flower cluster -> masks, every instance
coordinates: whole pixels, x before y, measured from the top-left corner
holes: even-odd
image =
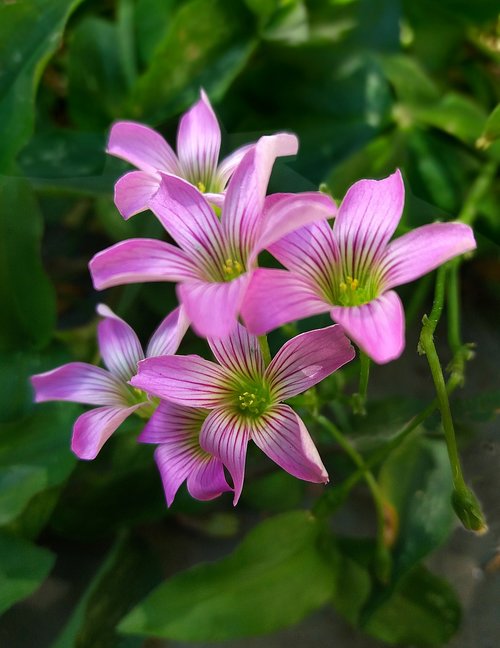
[[[296,154],[299,145],[296,136],[281,132],[240,148],[218,165],[221,137],[218,122],[205,92],[180,121],[176,153],[156,131],[134,122],[119,122],[112,127],[107,151],[138,167],[118,180],[115,187],[115,204],[125,219],[150,208],[174,243],[153,239],[128,239],[95,254],[89,265],[95,288],[100,289],[134,282],[163,281],[176,282],[179,306],[162,321],[144,352],[132,328],[105,306],[99,306],[98,346],[106,369],[84,363],[70,363],[32,378],[37,401],[68,400],[99,406],[81,415],[74,425],[72,449],[81,459],[93,459],[117,427],[133,412],[147,421],[138,441],[157,444],[155,456],[169,506],[184,480],[192,497],[209,500],[231,490],[236,504],[242,491],[248,442],[253,441],[273,462],[300,479],[325,484],[329,477],[303,421],[285,401],[315,385],[355,357],[349,338],[378,364],[398,358],[404,347],[404,310],[394,288],[422,276],[444,262],[476,247],[471,228],[461,223],[435,223],[421,227],[391,241],[404,209],[404,184],[399,171],[382,180],[362,180],[352,185],[338,209],[330,196],[319,192],[267,195],[267,186],[276,158]],[[262,353],[260,337],[283,324],[327,311],[337,324],[304,333],[286,342],[271,361]],[[217,363],[195,355],[175,355],[189,325],[198,335],[205,337]],[[258,254],[267,249],[284,268],[258,268]]]

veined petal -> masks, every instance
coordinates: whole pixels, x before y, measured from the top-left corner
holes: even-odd
[[[81,459],[90,460],[95,458],[104,444],[124,420],[143,404],[137,404],[130,407],[102,407],[91,410],[81,415],[75,423],[73,431],[71,446],[72,451]]]
[[[341,205],[333,227],[333,234],[338,243],[346,274],[356,278],[360,277],[370,265],[381,257],[389,240],[393,234],[401,218],[404,204],[404,185],[399,169],[393,174],[383,180],[362,180],[355,183],[348,191]]]
[[[170,355],[176,352],[190,324],[183,307],[177,307],[172,312],[167,315],[154,332],[149,342],[146,353],[147,357]]]
[[[130,380],[130,384],[160,398],[182,405],[211,409],[225,403],[231,391],[230,375],[227,371],[218,365],[196,355],[180,356],[174,355],[148,358],[140,362],[138,366],[138,374]]]
[[[139,340],[133,329],[122,319],[115,315],[111,309],[102,303],[97,306],[97,313],[104,318],[98,325],[98,339],[101,356],[111,373],[115,375],[124,382],[128,381],[136,372],[137,363],[145,357]]]
[[[248,377],[255,378],[263,376],[265,369],[264,361],[258,340],[256,336],[252,335],[240,324],[236,324],[236,326],[231,334],[227,336],[219,338],[209,338],[208,342],[213,353],[219,363],[230,371]]]
[[[296,336],[287,342],[274,357],[266,371],[266,377],[270,384],[274,398],[278,401],[285,400],[305,391],[325,378],[355,357],[355,352],[340,326],[334,325],[325,328],[309,331]]]
[[[217,170],[217,183],[223,190],[239,164],[245,155],[251,148],[255,146],[255,143],[251,143],[240,147],[224,159],[220,164]]]
[[[185,406],[164,400],[162,400],[139,436],[137,440],[142,443],[166,444],[171,443],[178,445],[182,440],[191,439],[198,440],[201,427],[209,412],[208,410],[199,408]]]
[[[390,243],[380,267],[384,288],[389,289],[412,281],[431,271],[452,258],[476,248],[476,244],[472,230],[468,225],[456,222],[436,223],[423,226],[407,233]]]
[[[154,130],[144,125],[129,121],[122,121],[114,124],[111,129],[107,148],[107,152],[128,162],[147,173],[154,173],[159,170],[175,174],[179,174],[179,167],[176,155],[162,136]]]
[[[111,405],[118,406],[126,404],[123,382],[104,369],[90,364],[78,362],[71,362],[50,371],[32,376],[31,381],[35,390],[35,402],[55,401],[59,400],[94,405]]]
[[[403,306],[399,297],[393,290],[383,294],[373,301],[358,307],[334,307],[331,312],[332,318],[342,326],[349,337],[370,357],[379,364],[383,364],[399,357],[403,351],[405,343],[404,334],[405,327]]]
[[[213,499],[220,496],[223,492],[228,492],[233,490],[227,483],[224,473],[224,467],[222,461],[206,454],[203,459],[198,461],[194,469],[187,478],[187,488],[191,496],[199,500],[205,501]]]
[[[249,331],[257,335],[262,335],[284,324],[330,310],[330,303],[318,296],[317,289],[309,279],[284,270],[260,268],[254,272],[241,309],[242,316]]]
[[[304,424],[298,415],[287,405],[277,405],[252,422],[251,438],[264,453],[287,472],[300,479],[316,483],[328,483],[329,477],[316,448]]]
[[[151,174],[141,171],[133,171],[124,175],[116,182],[114,190],[114,202],[120,213],[126,220],[136,214],[148,209],[148,203],[159,187],[160,177],[158,174]]]
[[[238,314],[251,278],[249,272],[229,282],[216,282],[212,283],[201,281],[186,282],[177,286],[178,299],[183,305],[194,330],[201,337],[223,337],[229,335],[236,325]]]
[[[219,459],[226,466],[233,480],[234,492],[233,504],[236,505],[240,497],[243,485],[246,454],[249,437],[249,431],[247,423],[236,414],[222,406],[212,411],[203,424],[200,436],[200,445],[205,451]]]
[[[206,93],[201,89],[201,98],[183,116],[180,122],[177,138],[177,151],[184,177],[194,183],[202,182],[208,190],[214,177],[219,155],[221,140],[220,128],[215,114]]]
[[[187,254],[175,246],[155,239],[142,239],[138,238],[123,241],[111,246],[95,255],[89,263],[89,268],[95,288],[100,290],[114,286],[145,281],[149,282],[164,281],[179,281],[197,279],[199,272]]]

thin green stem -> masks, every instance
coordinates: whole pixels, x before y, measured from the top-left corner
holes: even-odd
[[[353,394],[352,399],[352,405],[354,413],[363,415],[367,413],[365,407],[369,380],[369,376],[371,360],[363,351],[359,350],[360,368],[359,387],[357,393]]]
[[[258,339],[259,343],[263,356],[264,362],[267,367],[271,361],[271,354],[266,334],[261,336],[258,336]]]
[[[478,206],[484,195],[488,192],[495,177],[498,165],[498,161],[492,160],[485,164],[481,172],[476,179],[471,188],[464,202],[458,218],[461,222],[472,225],[478,213]]]

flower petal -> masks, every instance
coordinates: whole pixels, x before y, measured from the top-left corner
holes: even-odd
[[[223,189],[225,188],[229,180],[245,155],[251,148],[255,146],[255,143],[251,143],[240,147],[224,159],[220,164],[217,170],[217,184]]]
[[[198,440],[201,427],[208,414],[208,410],[197,408],[184,406],[164,400],[162,400],[139,436],[137,440],[142,443],[166,444],[171,443],[179,444],[180,440],[188,438]]]
[[[252,425],[251,438],[264,453],[282,468],[294,476],[304,480],[316,483],[328,483],[329,477],[316,448],[304,424],[298,415],[287,405],[277,405],[254,421]]]
[[[176,352],[190,324],[183,307],[178,307],[167,315],[154,332],[149,342],[146,353],[147,357],[170,355]]]
[[[104,318],[98,325],[98,339],[101,356],[109,371],[123,381],[128,381],[136,372],[137,363],[145,357],[139,340],[133,329],[122,319],[115,315],[111,309],[103,304],[98,304],[97,313]]]
[[[319,382],[351,360],[355,357],[355,352],[340,326],[333,325],[325,328],[309,331],[296,336],[287,342],[274,357],[266,371],[266,377],[272,387],[273,395],[277,401],[284,400],[303,392]]]
[[[358,307],[334,307],[331,312],[332,318],[343,326],[347,335],[369,356],[377,363],[383,364],[399,357],[403,351],[405,343],[404,334],[405,327],[403,306],[399,297],[394,291],[390,291],[370,302]]]
[[[179,301],[184,305],[188,317],[197,335],[204,337],[223,337],[229,335],[236,325],[238,314],[251,278],[249,272],[231,281],[210,283],[202,281],[188,282],[177,286]]]
[[[195,103],[191,109],[185,113],[180,121],[177,138],[177,151],[184,177],[195,184],[201,181],[208,190],[215,176],[221,143],[221,134],[218,122],[209,100],[205,92],[201,90],[199,101]]]
[[[120,213],[126,220],[136,214],[148,209],[148,203],[159,187],[160,178],[158,174],[152,175],[142,171],[133,171],[124,175],[116,182],[114,190],[114,202]]]
[[[118,406],[126,404],[123,382],[104,369],[90,364],[78,362],[71,362],[50,371],[32,376],[31,381],[35,390],[35,402],[41,402],[58,400],[75,402],[93,405],[113,405]]]
[[[249,431],[247,423],[233,412],[222,407],[212,411],[203,424],[200,436],[200,445],[205,451],[219,459],[225,465],[232,477],[234,489],[234,497],[233,504],[236,505],[240,497],[243,485],[247,445],[249,438]]]
[[[257,337],[248,333],[246,329],[238,323],[230,335],[220,338],[209,338],[208,342],[213,353],[219,363],[233,373],[237,373],[246,377],[256,378],[264,375],[265,367],[263,357]]]
[[[188,255],[175,246],[155,239],[142,239],[138,238],[123,241],[111,246],[95,255],[89,263],[89,268],[95,288],[100,290],[114,286],[145,281],[151,282],[162,281],[179,281],[198,278],[198,272]]]
[[[71,444],[71,449],[80,459],[91,460],[95,458],[104,444],[124,420],[143,404],[138,404],[130,407],[101,407],[82,414],[76,421],[74,426]]]
[[[187,488],[191,496],[199,500],[205,501],[214,499],[222,494],[233,490],[227,483],[225,476],[223,463],[219,459],[205,455],[204,459],[199,461],[187,479]]]
[[[130,380],[130,384],[160,398],[182,405],[194,407],[214,408],[227,401],[230,390],[230,377],[227,371],[218,365],[196,355],[180,356],[173,355],[149,358],[140,362],[138,366],[138,374]]]
[[[380,267],[384,288],[389,289],[412,281],[431,271],[452,258],[476,248],[476,244],[472,230],[467,224],[458,223],[436,223],[423,226],[411,231],[390,243]]]
[[[111,129],[107,148],[107,152],[132,164],[147,173],[154,173],[159,170],[176,174],[180,172],[177,158],[172,149],[161,135],[154,130],[144,125],[129,121],[122,121],[114,124]]]
[[[284,270],[260,268],[253,272],[252,279],[241,308],[241,313],[246,325],[250,332],[259,335],[266,333],[286,323],[321,313],[329,311],[331,306],[328,302],[317,295],[317,290],[309,279]]]

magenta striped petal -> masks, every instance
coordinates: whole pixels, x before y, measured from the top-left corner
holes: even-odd
[[[114,202],[120,213],[125,219],[129,219],[130,217],[147,209],[149,201],[158,189],[160,180],[160,176],[157,174],[152,175],[142,171],[133,171],[124,175],[116,182],[114,190]]]
[[[355,357],[355,352],[340,326],[334,325],[325,328],[306,332],[295,337],[286,343],[272,360],[266,372],[266,378],[271,386],[274,398],[278,401],[285,400],[302,392],[315,385]]]
[[[160,445],[155,451],[154,456],[162,480],[167,506],[171,507],[178,489],[196,467],[199,460],[189,445],[180,443],[177,445],[172,444],[164,445]]]
[[[146,353],[147,357],[167,355],[175,354],[189,326],[189,320],[186,315],[184,307],[178,307],[167,315],[154,332],[149,342]]]
[[[201,427],[209,412],[204,409],[184,406],[164,400],[162,400],[139,436],[138,441],[142,443],[146,443],[163,444],[174,443],[178,445],[181,441],[188,438],[198,440]]]
[[[216,283],[210,283],[202,281],[188,282],[177,286],[178,299],[183,305],[194,330],[201,337],[223,337],[230,334],[236,326],[238,314],[251,278],[249,272],[231,281]]]
[[[236,505],[240,497],[243,485],[247,445],[249,438],[249,431],[247,423],[230,410],[223,408],[218,408],[211,412],[202,426],[200,437],[200,445],[205,451],[219,459],[226,466],[233,480],[234,494],[233,504]]]
[[[224,467],[222,462],[214,457],[207,456],[204,459],[199,461],[187,479],[187,488],[191,496],[199,500],[205,501],[214,499],[222,494],[233,490],[227,483],[224,472]]]
[[[238,323],[236,327],[230,335],[222,338],[209,338],[208,342],[213,353],[219,363],[232,372],[246,377],[255,378],[264,375],[265,367],[259,342],[256,336],[249,334],[247,330]]]
[[[126,404],[123,382],[104,369],[86,363],[72,362],[61,366],[50,371],[32,376],[31,381],[35,390],[35,402],[54,401],[61,400],[93,405],[111,405],[118,406]]]
[[[476,248],[476,244],[472,230],[468,225],[460,223],[435,223],[420,227],[404,235],[390,243],[380,267],[384,288],[389,289],[412,281],[431,271],[452,258]]]
[[[158,240],[137,238],[120,242],[96,254],[89,263],[89,268],[95,288],[100,290],[114,286],[138,282],[179,281],[198,278],[198,271],[187,254],[175,246]]]
[[[117,157],[124,159],[146,173],[154,173],[159,170],[175,174],[179,173],[178,161],[174,152],[162,136],[154,130],[144,125],[128,121],[122,121],[114,124],[111,130],[107,148],[107,152]]]
[[[137,363],[145,357],[139,340],[133,329],[122,319],[115,315],[111,309],[103,304],[97,306],[97,312],[104,318],[98,325],[98,338],[100,353],[103,360],[110,372],[126,383],[136,372]]]
[[[262,451],[278,465],[297,478],[316,483],[326,483],[330,480],[315,446],[303,422],[288,405],[277,405],[257,419],[252,423],[251,438]]]
[[[71,449],[80,459],[91,460],[95,458],[104,444],[124,420],[142,405],[138,404],[130,407],[101,407],[82,414],[76,421],[74,426],[71,444]]]
[[[130,380],[130,384],[143,390],[150,394],[175,403],[192,407],[213,408],[227,402],[230,391],[230,378],[229,373],[218,365],[195,355],[181,356],[174,356],[149,357],[138,364],[138,374]]]
[[[370,302],[358,307],[334,307],[331,312],[332,318],[342,325],[347,335],[370,357],[379,364],[383,364],[399,357],[404,349],[404,331],[405,327],[403,306],[399,297],[394,291],[390,291]]]
[[[216,184],[223,189],[225,188],[229,180],[245,155],[251,148],[255,146],[255,143],[251,143],[240,147],[222,161],[217,170],[217,179]]]
[[[331,306],[326,300],[318,296],[317,289],[310,280],[284,270],[268,269],[260,268],[254,272],[241,309],[241,314],[249,331],[257,335],[261,335],[290,322],[324,312],[330,311]]]

